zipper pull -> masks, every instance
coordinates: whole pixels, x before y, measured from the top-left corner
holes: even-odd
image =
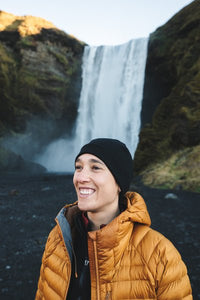
[[[111,291],[107,292],[105,299],[105,300],[109,300],[110,298],[111,292],[109,292]]]

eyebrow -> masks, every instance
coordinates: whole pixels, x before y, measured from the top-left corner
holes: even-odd
[[[104,165],[104,163],[97,159],[89,159],[89,162],[96,163],[98,163]],[[77,162],[81,162],[81,159],[80,158],[76,158],[78,159],[74,162],[76,163]]]

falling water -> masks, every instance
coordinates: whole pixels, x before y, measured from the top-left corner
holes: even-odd
[[[124,142],[128,147],[133,156],[138,143],[138,136],[140,128],[140,115],[142,103],[145,65],[146,63],[147,45],[148,39],[135,39],[123,45],[117,46],[85,47],[83,62],[83,78],[76,132],[76,141],[77,149],[84,144],[93,138],[100,137],[105,137],[116,138]]]
[[[119,139],[125,143],[133,156],[137,146],[140,127],[140,116],[142,104],[144,79],[147,51],[148,38],[134,39],[125,44],[117,46],[103,46],[95,47],[86,46],[84,50],[82,71],[82,87],[78,112],[75,135],[72,141],[62,140],[57,141],[50,145],[42,156],[40,156],[39,162],[46,166],[50,171],[70,171],[75,153],[77,153],[82,145],[94,138],[99,137],[107,137]]]

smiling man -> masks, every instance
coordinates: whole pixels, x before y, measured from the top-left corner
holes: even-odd
[[[92,230],[96,230],[99,229],[101,224],[107,224],[119,214],[119,197],[120,187],[116,182],[113,176],[109,170],[104,163],[93,155],[89,154],[83,154],[77,158],[75,166],[76,171],[75,171],[73,180],[75,188],[77,193],[78,199],[78,206],[81,211],[85,211],[92,227]]]
[[[78,201],[73,204],[65,206],[60,212],[56,219],[57,224],[50,234],[44,251],[36,299],[57,300],[67,299],[72,300],[136,299],[153,299],[166,300],[183,299],[192,300],[192,294],[186,266],[183,262],[179,253],[170,241],[158,232],[150,228],[150,219],[145,202],[141,196],[134,192],[128,192],[133,172],[131,154],[125,145],[118,140],[101,138],[94,140],[82,147],[75,160],[75,170],[73,179]]]

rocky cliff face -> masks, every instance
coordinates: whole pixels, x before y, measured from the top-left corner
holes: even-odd
[[[27,126],[27,122],[37,117],[37,120],[47,120],[60,125],[59,132],[66,132],[73,122],[76,116],[77,107],[81,85],[81,62],[84,44],[73,37],[57,29],[53,24],[42,19],[30,16],[19,17],[0,11],[0,87],[0,137],[9,131],[20,132],[24,132]],[[51,132],[47,135],[52,138],[56,133],[55,126],[51,126]],[[43,137],[47,136],[46,132],[47,128],[40,126],[41,135],[44,128]]]
[[[36,153],[49,142],[57,137],[70,132],[77,114],[78,101],[81,87],[81,73],[82,55],[84,47],[84,43],[58,29],[51,23],[40,18],[29,16],[19,17],[0,11],[0,169],[19,169],[24,170],[31,166],[32,169],[41,171],[41,169],[28,162],[24,162],[21,156],[17,155],[9,151],[5,151],[5,146],[18,154],[22,154],[25,159],[31,160]]]
[[[153,33],[150,36],[146,69],[142,118],[142,123],[143,127],[141,131],[139,145],[135,157],[135,171],[139,173],[153,167],[154,163],[163,162],[176,152],[182,151],[186,148],[191,148],[200,144],[200,50],[200,5],[198,0],[196,0],[183,9],[163,26],[159,28]]]

